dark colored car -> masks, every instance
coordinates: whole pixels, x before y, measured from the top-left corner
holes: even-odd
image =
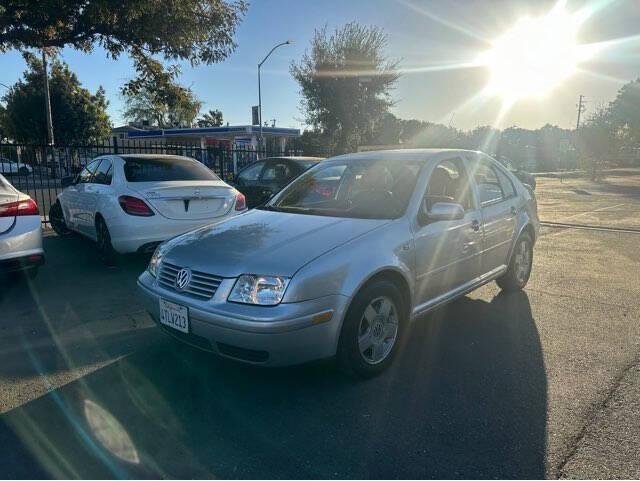
[[[530,173],[520,169],[513,164],[508,158],[502,156],[496,159],[513,174],[521,182],[525,185],[528,185],[532,190],[536,190],[536,183],[535,176]]]
[[[305,171],[323,159],[322,158],[310,157],[291,156],[289,157],[273,157],[261,160],[251,164],[238,173],[233,183],[236,188],[245,195],[248,208],[252,208],[262,204],[282,189],[286,185]]]

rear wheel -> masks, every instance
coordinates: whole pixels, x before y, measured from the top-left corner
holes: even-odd
[[[49,220],[53,229],[59,237],[64,237],[69,236],[71,233],[66,224],[61,206],[58,200],[50,209],[49,214]]]
[[[394,283],[381,279],[372,283],[364,288],[355,298],[346,316],[340,338],[338,350],[338,361],[344,370],[359,377],[367,378],[372,377],[382,372],[393,362],[406,322],[406,316],[401,293]]]
[[[30,173],[28,168],[26,167],[20,167],[19,170],[19,174],[22,176],[26,176]]]
[[[116,259],[116,253],[112,246],[110,234],[106,223],[102,217],[98,217],[96,221],[96,233],[98,253],[101,260],[106,266],[114,266]]]
[[[518,240],[516,244],[506,273],[496,280],[500,288],[506,291],[515,291],[523,289],[526,285],[531,274],[533,258],[533,244],[531,236],[527,233],[523,233]]]

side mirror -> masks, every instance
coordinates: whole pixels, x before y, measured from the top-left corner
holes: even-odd
[[[430,210],[427,210],[427,204],[426,199],[422,202],[421,215],[421,219],[425,220],[428,222],[432,222],[448,220],[458,220],[464,218],[464,209],[460,204],[447,202],[437,202],[433,204]]]
[[[73,176],[66,176],[61,179],[61,186],[63,189],[75,184],[75,177]]]

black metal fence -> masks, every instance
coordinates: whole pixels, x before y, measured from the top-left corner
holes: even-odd
[[[88,145],[51,146],[30,144],[0,143],[0,174],[4,175],[16,188],[32,197],[38,205],[43,223],[47,224],[50,206],[55,202],[57,195],[62,191],[61,178],[77,175],[89,162],[100,155],[115,154],[166,154],[181,155],[193,158],[203,163],[225,181],[232,180],[237,172],[251,163],[263,158],[288,155],[314,155],[293,150],[277,151],[263,149],[259,150],[250,146],[244,147],[206,146],[182,144],[178,145],[145,141],[113,139],[105,142]]]

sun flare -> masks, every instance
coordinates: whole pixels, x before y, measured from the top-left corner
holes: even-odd
[[[539,98],[550,92],[576,72],[578,65],[588,57],[585,49],[580,46],[577,40],[578,31],[585,18],[579,14],[571,14],[566,11],[563,4],[559,3],[546,15],[539,17],[523,17],[510,29],[492,43],[492,48],[480,55],[478,62],[490,69],[490,77],[487,89],[490,94],[500,96],[506,103],[525,98]]]

